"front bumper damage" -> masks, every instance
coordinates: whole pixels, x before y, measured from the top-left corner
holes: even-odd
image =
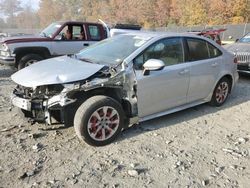
[[[64,84],[60,84],[50,87],[50,85],[44,86],[40,86],[43,88],[27,88],[19,85],[13,92],[11,99],[12,106],[18,107],[29,113],[33,121],[45,122],[48,124],[52,124],[52,117],[54,117],[53,112],[60,112],[61,122],[67,125],[70,125],[72,118],[74,115],[74,111],[78,106],[80,104],[89,97],[102,94],[114,97],[114,95],[119,98],[118,101],[125,105],[127,112],[127,116],[131,125],[138,122],[138,113],[136,91],[136,85],[135,74],[132,68],[128,66],[119,71],[115,70],[102,70],[86,79]]]
[[[52,112],[55,111],[59,112],[61,117],[63,117],[64,111],[64,107],[75,102],[77,100],[75,99],[71,99],[67,97],[67,92],[62,92],[58,94],[51,97],[38,98],[36,97],[28,97],[24,95],[22,96],[16,91],[18,90],[14,90],[13,94],[11,96],[11,105],[22,109],[24,112],[28,112],[33,121],[40,122],[44,122],[47,124],[51,124],[52,122]]]

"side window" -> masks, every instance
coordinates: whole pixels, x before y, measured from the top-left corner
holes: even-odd
[[[62,40],[67,40],[66,36],[67,34],[68,32],[69,34],[69,27],[67,26],[65,26],[61,31],[59,34],[61,37],[62,35]],[[69,40],[69,39],[68,38],[68,40]]]
[[[73,40],[82,40],[82,36],[83,38],[82,34],[84,34],[83,29],[83,27],[79,25],[75,26],[73,26],[72,29]]]
[[[182,39],[180,38],[168,38],[159,41],[155,43],[146,49],[144,52],[134,59],[134,65],[135,69],[142,69],[143,64],[148,60],[151,59],[158,59],[162,60],[165,64],[167,66],[176,64],[184,62],[184,54],[183,50]]]
[[[208,43],[207,42],[209,51],[210,58],[214,58],[219,56],[222,55],[222,52],[218,49],[212,45]]]
[[[89,28],[90,36],[92,40],[101,40],[101,37],[99,27],[95,25],[89,25],[88,28]]]
[[[187,41],[187,43],[189,51],[189,61],[195,61],[200,60],[207,59],[209,58],[209,54],[207,44],[207,42],[203,40],[199,39],[194,39],[188,38]]]

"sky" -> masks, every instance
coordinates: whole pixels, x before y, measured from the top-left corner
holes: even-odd
[[[22,6],[25,7],[27,5],[31,5],[31,7],[35,10],[37,10],[39,7],[39,1],[41,0],[20,0]]]
[[[39,1],[41,0],[20,0],[22,8],[23,7],[24,7],[28,5],[32,5],[31,6],[34,10],[38,10],[39,6]],[[4,14],[0,13],[0,18],[6,19],[6,16]]]

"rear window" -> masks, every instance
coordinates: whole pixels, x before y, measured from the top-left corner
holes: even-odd
[[[200,39],[188,38],[187,40],[188,50],[189,52],[188,57],[189,61],[196,61],[201,60],[218,57],[219,56],[223,53],[222,52],[211,44],[206,41]]]
[[[195,61],[200,60],[207,59],[209,58],[209,54],[206,41],[201,40],[197,39],[187,39],[187,43],[189,51],[189,61]]]
[[[91,39],[92,40],[101,40],[101,37],[99,27],[95,25],[90,25],[88,26]]]
[[[208,44],[209,54],[210,58],[214,58],[219,56],[222,55],[222,52],[218,49],[209,43],[206,44]]]

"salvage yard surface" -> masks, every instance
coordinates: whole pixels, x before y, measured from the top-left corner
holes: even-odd
[[[10,94],[15,85],[9,77],[14,72],[7,68],[0,66],[0,187],[110,187],[195,187],[235,187],[250,188],[250,76],[241,77],[236,87],[223,107],[215,108],[206,104],[136,125],[123,132],[114,143],[104,147],[92,147],[83,142],[79,141],[75,134],[73,127],[65,128],[61,124],[54,125],[36,124],[32,125],[20,117],[17,108],[10,111]]]

